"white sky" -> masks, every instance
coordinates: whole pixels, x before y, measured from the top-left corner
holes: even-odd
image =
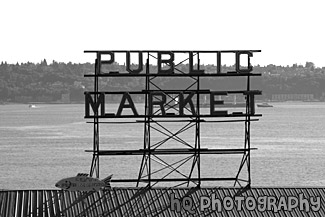
[[[304,65],[307,60],[313,62],[320,67],[325,66],[325,27],[324,22],[325,0],[298,0],[294,1],[278,0],[265,1],[261,0],[167,0],[160,1],[151,0],[93,0],[89,1],[79,0],[2,0],[0,16],[1,31],[0,38],[0,61],[5,61],[9,63],[24,62],[39,62],[44,58],[50,63],[53,59],[60,62],[71,62],[75,63],[94,62],[95,54],[85,54],[83,50],[136,50],[152,49],[157,50],[214,50],[253,49],[262,50],[261,54],[257,52],[252,59],[252,65],[262,65],[273,64],[286,66],[296,63]]]

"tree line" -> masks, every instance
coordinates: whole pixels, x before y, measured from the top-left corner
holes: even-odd
[[[94,73],[94,63],[65,63],[53,61],[49,65],[45,59],[38,63],[34,63],[8,64],[5,62],[1,62],[0,69],[0,102],[16,102],[20,103],[37,102],[58,102],[62,99],[62,94],[69,94],[71,101],[80,102],[84,101],[84,91],[92,91],[94,83],[92,78],[85,78],[83,74],[90,74]],[[262,90],[263,94],[259,99],[271,99],[272,94],[313,94],[315,99],[324,100],[325,92],[325,67],[317,67],[310,61],[303,65],[294,64],[291,66],[277,66],[272,64],[265,66],[258,65],[253,67],[255,73],[261,73],[262,76],[252,78],[251,87],[253,89]],[[117,90],[123,91],[136,90],[143,90],[145,87],[145,78],[126,77],[128,78],[100,78],[99,83],[100,89],[104,91]],[[234,78],[228,77],[222,78],[218,77],[210,78],[202,78],[201,87],[212,90],[238,90],[246,88],[244,78]],[[191,81],[190,79],[178,78],[157,78],[156,82],[161,88],[168,89],[173,89],[183,87],[187,87]],[[111,65],[103,66],[102,71],[116,71],[125,72],[125,64],[115,63]],[[209,73],[214,72],[216,67],[213,65],[202,65],[199,67]],[[221,71],[233,71],[234,66],[229,66],[223,65]],[[177,67],[181,70],[188,71],[188,64],[182,64]],[[150,65],[150,71],[157,72],[157,66]]]

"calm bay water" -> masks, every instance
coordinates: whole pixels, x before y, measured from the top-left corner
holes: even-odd
[[[58,105],[51,105],[43,104],[29,110],[28,105],[0,105],[0,189],[53,189],[56,182],[60,179],[75,175],[80,172],[89,173],[92,155],[84,151],[92,148],[93,128],[92,124],[87,124],[84,118],[84,105],[80,104]],[[251,152],[251,164],[252,186],[290,186],[294,187],[303,186],[325,186],[325,175],[324,171],[325,161],[325,103],[287,102],[289,103],[273,103],[274,108],[256,108],[257,112],[263,115],[258,122],[251,122],[251,147],[259,149]],[[143,145],[143,124],[104,124],[100,126],[100,141],[102,149],[141,149]],[[202,148],[243,148],[244,136],[244,123],[207,123],[202,125],[201,132],[201,140]],[[136,178],[141,161],[141,156],[113,157],[104,156],[100,161],[100,174],[101,178],[113,173],[115,178]],[[231,155],[221,156],[202,156],[202,177],[212,174],[223,176],[235,176],[239,165],[240,157]],[[194,141],[194,129],[184,133],[184,139],[190,143]],[[169,124],[169,129],[180,129],[184,123]],[[152,133],[158,140],[164,138],[158,133]],[[171,140],[165,147],[165,148],[173,146]],[[169,160],[167,156],[163,159]]]

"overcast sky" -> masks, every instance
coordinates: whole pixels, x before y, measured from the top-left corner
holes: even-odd
[[[262,65],[273,64],[286,66],[296,63],[304,65],[306,61],[314,62],[319,67],[325,66],[325,27],[324,23],[325,1],[321,0],[296,1],[274,0],[269,1],[257,0],[166,0],[162,1],[148,0],[111,0],[101,1],[93,0],[89,1],[79,0],[2,0],[1,5],[1,11],[0,15],[1,31],[0,61],[5,61],[9,63],[24,62],[39,62],[44,58],[49,62],[53,61],[80,63],[94,61],[94,54],[85,54],[83,50],[108,50],[112,49],[129,50],[159,49],[164,50],[213,50],[254,49],[263,51],[254,55],[252,65]]]

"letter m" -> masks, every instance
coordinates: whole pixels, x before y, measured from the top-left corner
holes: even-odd
[[[93,97],[97,97],[97,101],[96,98],[94,100],[89,92],[85,92],[85,118],[90,118],[90,115],[89,106],[91,106],[94,116],[98,116],[98,111],[100,106],[101,114],[100,116],[105,116],[105,97],[104,93],[99,93],[99,95],[93,95],[95,96]]]

